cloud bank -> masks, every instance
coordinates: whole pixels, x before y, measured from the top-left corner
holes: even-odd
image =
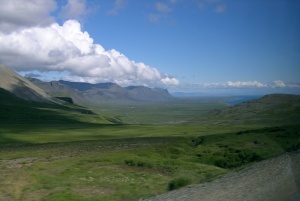
[[[189,93],[203,96],[204,95],[218,95],[216,96],[225,95],[223,96],[231,95],[229,96],[236,95],[261,95],[277,93],[300,94],[300,82],[284,82],[280,80],[274,80],[276,81],[264,83],[256,81],[229,81],[225,82],[205,83],[185,83],[183,82],[176,86],[171,86],[167,89],[172,93],[181,92],[185,93]]]
[[[155,68],[149,66],[143,63],[132,61],[123,54],[114,49],[106,50],[99,44],[95,44],[93,40],[86,31],[82,31],[80,23],[76,20],[67,20],[61,25],[53,21],[53,18],[48,14],[57,7],[53,1],[30,0],[22,6],[14,1],[5,1],[4,6],[0,8],[0,45],[0,63],[13,68],[18,71],[22,71],[27,72],[35,70],[41,72],[53,71],[62,72],[67,72],[70,74],[64,79],[89,82],[105,82],[109,81],[124,85],[146,85],[150,86],[169,85],[176,85],[180,82],[175,78],[160,72]],[[63,9],[65,16],[77,16],[83,14],[84,1],[77,1],[71,0]],[[13,16],[17,13],[15,9],[23,9],[22,17],[27,12],[35,11],[30,14],[30,18],[21,19],[21,16]],[[5,13],[1,13],[5,8],[9,10]]]
[[[27,27],[38,26],[47,26],[55,21],[53,17],[49,14],[56,9],[56,2],[52,0],[28,0],[22,1],[12,0],[6,1],[8,0],[0,0],[0,31],[5,33],[9,33],[13,31],[20,30]]]
[[[264,83],[256,81],[229,81],[222,83],[217,82],[215,83],[194,83],[196,84],[188,83],[182,83],[178,86],[174,86],[173,88],[180,88],[180,87],[184,88],[203,89],[262,89],[289,88],[293,88],[300,89],[300,83],[286,83],[280,80],[276,80],[268,83]]]

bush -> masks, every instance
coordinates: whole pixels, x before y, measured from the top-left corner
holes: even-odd
[[[180,178],[173,179],[173,180],[169,182],[168,188],[170,191],[173,190],[183,187],[190,184],[191,182],[192,181],[188,178],[182,177],[178,177]]]
[[[142,167],[152,168],[152,165],[151,164],[140,161],[126,160],[124,161],[125,165],[131,166]]]
[[[241,166],[252,162],[259,161],[263,159],[261,156],[254,152],[247,150],[236,150],[235,153],[233,153],[227,154],[222,157],[219,157],[215,159],[214,164],[215,165],[222,168],[233,168]]]

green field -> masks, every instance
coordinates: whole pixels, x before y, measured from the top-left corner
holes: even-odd
[[[299,114],[298,108],[293,112],[288,112],[281,116],[281,123],[274,125],[273,120],[266,120],[264,115],[256,116],[254,121],[243,121],[239,124],[228,120],[227,112],[212,119],[216,109],[220,110],[228,107],[220,102],[220,99],[208,99],[179,101],[168,104],[145,105],[102,105],[90,110],[79,106],[38,104],[22,100],[1,92],[0,124],[0,200],[127,200],[138,200],[191,184],[207,182],[222,176],[232,171],[238,170],[250,164],[288,152],[300,149],[300,123],[296,121],[294,113]],[[259,118],[264,117],[264,122]]]

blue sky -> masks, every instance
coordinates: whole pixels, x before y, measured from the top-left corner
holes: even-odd
[[[77,81],[100,82],[112,81],[122,85],[144,85],[152,87],[156,86],[166,88],[173,92],[178,91],[212,93],[264,94],[269,93],[300,93],[300,1],[292,0],[162,0],[119,0],[111,1],[99,0],[39,1],[39,5],[33,0],[23,4],[23,9],[30,11],[34,5],[41,11],[32,14],[37,20],[18,19],[18,15],[13,17],[18,20],[11,21],[11,13],[0,15],[0,40],[6,48],[0,48],[0,63],[10,66],[24,75],[35,75],[42,79],[67,79]],[[37,59],[32,59],[31,55],[27,55],[28,49],[37,50]],[[17,44],[5,44],[9,40],[28,45],[20,48]],[[12,54],[26,62],[26,66],[12,58]],[[77,38],[70,34],[70,30],[77,30]],[[61,41],[48,44],[48,40]],[[14,8],[18,10],[18,5],[13,4]]]

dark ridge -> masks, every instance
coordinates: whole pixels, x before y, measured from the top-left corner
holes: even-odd
[[[109,82],[107,83],[99,83],[95,84],[80,82],[73,82],[61,80],[57,81],[62,84],[66,85],[83,92],[84,91],[85,91],[95,88],[105,89],[109,89],[112,85],[113,86],[117,84]]]
[[[74,102],[72,98],[68,97],[54,97],[61,100],[62,100],[71,104],[74,104]]]

